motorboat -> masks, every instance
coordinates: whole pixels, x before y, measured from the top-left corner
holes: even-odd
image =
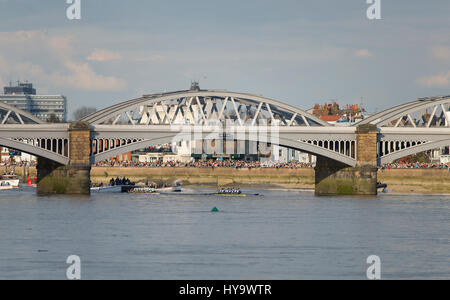
[[[221,189],[215,194],[218,196],[238,197],[246,197],[246,194],[243,194],[241,190],[239,189]]]
[[[20,181],[18,176],[13,174],[5,174],[0,176],[0,185],[3,186],[7,186],[8,183],[12,188],[17,188],[19,187],[19,183]]]
[[[0,190],[9,190],[13,189],[13,188],[12,184],[11,186],[9,182],[3,182],[1,183],[0,184]]]
[[[132,188],[127,191],[128,193],[137,194],[146,194],[157,195],[161,194],[154,188],[150,187],[136,187]]]
[[[121,192],[122,188],[122,185],[116,185],[112,186],[105,186],[91,187],[91,192],[98,193],[109,192],[107,193]]]
[[[182,192],[182,189],[181,184],[177,183],[175,187],[173,188],[173,192]]]

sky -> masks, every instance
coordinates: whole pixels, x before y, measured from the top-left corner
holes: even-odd
[[[422,97],[450,94],[450,0],[421,1],[417,0],[381,0],[381,20],[368,20],[366,12],[369,6],[365,0],[229,0],[225,1],[209,0],[166,0],[162,1],[142,0],[81,0],[81,20],[69,20],[66,15],[67,0],[0,0],[0,87],[19,80],[32,82],[40,94],[64,94],[69,100],[69,116],[80,106],[92,106],[98,109],[146,94],[188,89],[192,80],[199,81],[202,89],[223,89],[236,92],[246,92],[266,96],[307,110],[317,103],[323,103],[335,100],[342,105],[362,103],[370,113]]]

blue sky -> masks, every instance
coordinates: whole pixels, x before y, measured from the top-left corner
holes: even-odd
[[[382,0],[382,20],[368,20],[366,16],[368,5],[365,0],[336,1],[332,0],[229,1],[203,0],[182,1],[116,0],[81,0],[82,19],[70,21],[66,17],[66,0],[0,0],[0,86],[17,79],[33,81],[39,92],[63,94],[68,97],[71,112],[78,107],[88,105],[100,108],[147,93],[187,89],[192,80],[199,80],[202,88],[256,93],[306,109],[314,104],[336,99],[343,105],[363,102],[369,111],[375,111],[420,97],[450,94],[450,1]]]

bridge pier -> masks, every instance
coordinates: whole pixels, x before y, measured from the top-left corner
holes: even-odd
[[[357,147],[356,158],[357,160],[356,167],[350,167],[342,163],[324,157],[318,156],[315,171],[315,195],[377,195],[377,151],[378,131],[376,125],[366,124],[357,127],[356,134],[356,143]]]
[[[90,124],[83,122],[76,122],[69,125],[69,164],[65,166],[44,158],[38,157],[37,174],[38,179],[37,188],[38,195],[64,194],[81,195],[90,195],[90,171],[91,169],[89,155],[90,157]]]

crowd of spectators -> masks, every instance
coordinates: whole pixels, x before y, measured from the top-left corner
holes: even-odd
[[[12,162],[2,161],[1,163],[0,161],[0,166],[14,166],[18,167],[29,166],[36,166],[37,164],[37,162],[35,161],[27,162],[29,161],[17,162]]]
[[[241,169],[246,168],[250,169],[257,168],[282,168],[289,169],[314,168],[316,164],[310,163],[302,163],[297,161],[293,161],[285,163],[265,162],[262,163],[257,161],[250,162],[238,160],[209,160],[205,161],[193,161],[189,162],[171,161],[164,162],[162,161],[145,162],[125,161],[120,162],[114,161],[105,161],[96,163],[96,167],[127,167],[150,168],[166,167],[193,168],[230,168]],[[393,169],[448,169],[450,172],[450,163],[421,163],[398,162],[381,165],[380,169],[383,171]],[[0,166],[13,166],[17,167],[32,166],[36,166],[36,161],[30,162],[16,162],[12,163],[8,162],[0,162]]]
[[[160,167],[199,168],[230,168],[241,169],[246,168],[250,169],[263,168],[274,168],[278,169],[282,168],[287,169],[314,168],[316,164],[310,163],[302,163],[297,161],[293,161],[285,163],[265,162],[262,163],[257,161],[250,162],[238,160],[210,160],[206,161],[194,161],[190,162],[170,161],[165,162],[161,161],[156,161],[144,163],[143,162],[121,161],[123,162],[107,161],[97,163],[96,166],[101,167],[127,167],[156,168]],[[393,169],[448,169],[450,172],[450,163],[446,164],[440,163],[391,163],[380,166],[381,171]]]
[[[410,163],[400,162],[398,163],[392,163],[381,166],[381,170],[400,169],[449,169],[450,172],[450,163],[445,164],[441,163],[421,163],[415,162],[417,163]]]
[[[285,163],[263,162],[265,163],[257,162],[249,162],[237,160],[210,160],[206,161],[194,161],[190,162],[170,161],[165,162],[161,161],[156,161],[144,163],[145,162],[135,162],[125,161],[121,162],[107,161],[101,162],[96,164],[97,167],[166,167],[203,168],[230,168],[241,169],[246,168],[250,169],[257,168],[278,168],[276,169],[284,168],[289,169],[308,168],[312,168],[315,166],[309,163],[291,162]]]

